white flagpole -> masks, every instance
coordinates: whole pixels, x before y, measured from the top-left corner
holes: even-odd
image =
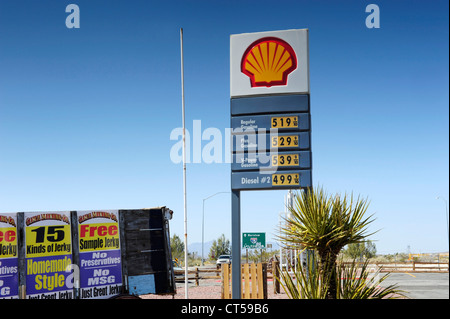
[[[182,115],[183,137],[183,182],[184,204],[184,239],[185,257],[184,255],[185,263],[185,298],[188,299],[188,255],[187,232],[187,207],[186,184],[186,151],[185,128],[185,109],[184,86],[184,70],[183,47],[183,30],[184,29],[180,28],[180,35],[181,57],[181,72],[182,106]]]

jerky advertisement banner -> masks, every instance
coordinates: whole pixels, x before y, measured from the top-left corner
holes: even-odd
[[[19,275],[18,270],[18,258],[17,235],[17,216],[16,212],[11,214],[0,214],[0,299],[10,298],[14,299],[18,298],[18,289],[19,285],[18,280]]]
[[[71,233],[70,212],[54,212],[50,213],[25,213],[24,218],[25,242],[26,285],[27,299],[73,299],[73,293],[71,281],[66,279],[71,273],[66,271],[67,266],[72,265],[72,252]]]
[[[107,211],[83,211],[77,213],[78,222],[80,261],[80,279],[81,299],[91,298],[95,299],[111,297],[120,293],[122,286],[122,280],[119,223],[118,210],[109,210]]]

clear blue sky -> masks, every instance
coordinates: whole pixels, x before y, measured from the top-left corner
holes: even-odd
[[[313,167],[313,183],[324,187],[329,193],[352,192],[370,198],[370,211],[377,218],[370,230],[381,230],[372,237],[380,253],[406,252],[408,245],[412,252],[448,251],[445,203],[436,196],[449,197],[449,36],[448,1],[204,1],[0,0],[0,212],[130,208],[167,206],[175,211],[170,232],[183,236],[183,206],[182,165],[171,163],[170,150],[176,141],[170,141],[170,132],[181,125],[181,97],[179,28],[184,27],[186,111],[186,126],[191,131],[193,120],[202,120],[202,128],[215,127],[223,132],[229,125],[229,35],[238,33],[309,28]],[[187,164],[188,243],[201,242],[202,199],[218,192],[230,190],[230,164]],[[242,232],[267,232],[269,240],[274,234],[286,191],[262,191],[242,193]],[[231,238],[230,194],[220,194],[205,202],[205,242],[224,234]],[[80,6],[81,29],[67,29],[65,7],[71,2]],[[381,29],[367,29],[365,6],[373,2],[380,7]]]

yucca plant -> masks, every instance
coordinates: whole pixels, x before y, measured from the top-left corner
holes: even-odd
[[[293,274],[293,279],[287,270],[279,271],[280,278],[276,278],[289,298],[294,299],[325,299],[327,292],[327,288],[330,278],[328,275],[324,279],[317,270],[317,263],[314,253],[307,259],[307,263],[305,267],[299,266]],[[301,265],[300,260],[298,260],[298,264]]]
[[[337,289],[336,259],[341,249],[346,245],[363,241],[368,236],[367,229],[369,224],[373,221],[372,216],[364,217],[368,207],[368,201],[359,197],[355,200],[352,196],[342,195],[328,196],[320,187],[315,190],[311,189],[295,194],[294,206],[290,208],[291,217],[286,219],[285,226],[281,228],[279,238],[290,247],[314,250],[318,253],[318,270],[322,278],[330,276],[330,280],[326,284],[326,298],[331,299],[336,299]]]
[[[335,271],[339,275],[335,278],[337,287],[335,298],[338,299],[390,299],[405,298],[403,291],[399,290],[397,285],[381,286],[383,281],[387,278],[389,274],[381,276],[378,271],[371,273],[368,267],[369,261],[360,264],[353,260],[350,264],[339,263]],[[313,253],[304,268],[299,266],[295,272],[293,272],[293,279],[287,270],[280,271],[280,278],[276,278],[280,283],[289,298],[294,299],[323,299],[328,298],[328,286],[332,279],[330,274],[321,274],[318,270],[318,263]]]
[[[347,265],[343,263],[338,263],[337,268],[337,274],[340,274],[337,279],[337,292],[336,299],[391,299],[406,298],[403,291],[395,284],[382,287],[383,281],[389,276],[389,272],[381,276],[379,269],[372,273],[370,272],[369,265],[369,260],[367,260],[363,263],[359,263],[354,259],[351,264]]]

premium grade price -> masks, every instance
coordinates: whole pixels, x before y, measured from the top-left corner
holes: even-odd
[[[299,174],[297,173],[293,174],[273,174],[272,177],[272,185],[276,186],[281,185],[299,185]]]
[[[272,155],[272,166],[276,167],[281,166],[299,166],[299,155],[297,154],[284,154],[280,155]]]

